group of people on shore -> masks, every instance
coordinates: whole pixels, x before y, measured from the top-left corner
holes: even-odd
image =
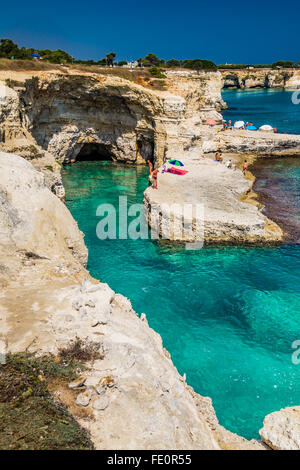
[[[225,120],[223,120],[222,123],[222,130],[224,131],[228,129],[231,130],[233,129],[232,122],[230,119],[228,122]]]
[[[226,120],[222,120],[222,131],[231,130],[236,126],[234,126],[232,125],[232,121],[228,119],[228,123]],[[255,127],[253,123],[251,122],[246,122],[245,124],[239,127],[236,128],[239,130],[247,130],[248,126],[250,128],[252,128],[248,130],[253,130],[253,127],[255,130]],[[274,134],[275,133],[277,133],[277,129],[275,126],[273,129]]]
[[[225,166],[229,169],[236,169],[236,165],[232,163],[232,161],[230,158],[227,162],[226,160]],[[223,158],[222,153],[218,152],[217,152],[215,156],[215,160],[216,162],[223,163]],[[242,171],[245,176],[247,169],[248,171],[248,164],[247,160],[244,160],[243,167]]]
[[[228,130],[226,129],[232,130],[234,126],[232,125],[232,121],[230,120],[228,120],[228,122],[225,120],[223,120],[222,123],[223,129],[222,129],[223,131]],[[252,122],[246,122],[244,125],[238,128],[240,130],[247,130],[248,127],[253,126],[254,126]]]

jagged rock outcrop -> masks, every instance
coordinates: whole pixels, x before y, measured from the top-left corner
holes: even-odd
[[[18,156],[0,152],[0,172],[1,176],[0,189],[0,243],[2,260],[0,275],[0,283],[5,284],[7,278],[15,278],[22,266],[27,266],[36,259],[47,260],[51,259],[55,266],[62,264],[68,265],[70,270],[75,276],[87,261],[87,251],[76,223],[65,206],[45,187],[45,178],[41,172],[37,172],[31,164]]]
[[[161,237],[175,241],[194,242],[203,242],[207,244],[243,244],[247,243],[262,244],[274,243],[282,241],[283,235],[282,230],[263,215],[254,199],[247,200],[246,194],[250,192],[252,187],[252,181],[244,178],[241,169],[229,169],[223,164],[216,162],[209,158],[201,158],[191,155],[184,161],[184,168],[189,171],[185,176],[179,176],[168,173],[159,173],[158,184],[158,191],[150,187],[144,192],[144,203],[147,220],[152,229],[157,231]]]
[[[264,420],[263,427],[259,432],[263,441],[274,450],[300,450],[300,407],[296,406],[283,409],[277,412],[274,412],[266,416]]]
[[[41,148],[37,143],[35,139],[28,129],[26,116],[24,112],[24,107],[20,97],[25,89],[22,82],[17,82],[18,86],[15,90],[11,88],[12,85],[10,80],[8,80],[9,86],[4,81],[0,82],[0,151],[4,151],[13,154],[17,154],[32,162],[35,167],[44,173],[46,184],[53,192],[63,199],[65,195],[61,180],[60,170],[60,166],[56,161],[53,155]]]
[[[161,337],[150,328],[144,315],[139,318],[126,298],[113,292],[107,285],[91,279],[84,267],[86,252],[81,235],[71,215],[63,204],[46,188],[42,174],[36,171],[31,164],[20,157],[0,153],[0,192],[1,196],[0,239],[0,261],[2,284],[0,295],[0,313],[1,339],[6,341],[8,349],[13,352],[26,350],[40,354],[53,353],[79,339],[99,351],[99,356],[93,362],[89,362],[79,385],[78,394],[68,405],[81,425],[90,431],[96,449],[261,449],[261,444],[255,441],[248,441],[225,430],[219,425],[210,400],[197,395],[185,382],[173,365],[169,355],[163,347]],[[51,391],[63,402],[66,391],[58,386]]]
[[[221,70],[224,88],[238,88],[242,89],[246,88],[293,88],[297,89],[300,88],[300,70],[282,69],[277,70],[269,69],[242,69],[240,70]]]
[[[246,157],[249,155],[255,155],[259,157],[296,156],[300,155],[300,135],[278,134],[272,132],[239,130],[238,129],[217,132],[219,133],[213,132],[207,135],[207,140],[204,142],[203,149],[205,153],[214,152],[219,151],[223,153],[244,155]]]

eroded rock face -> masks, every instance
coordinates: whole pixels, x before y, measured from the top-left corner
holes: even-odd
[[[145,91],[142,87],[128,82],[117,77],[71,76],[67,78],[57,76],[43,80],[34,78],[26,83],[26,91],[23,97],[29,122],[29,128],[39,144],[62,162],[74,161],[85,143],[103,144],[114,158],[123,161],[136,161],[139,151],[143,152],[143,143],[148,142],[154,146],[154,116],[162,114],[163,110],[163,101],[153,93]]]
[[[46,188],[44,175],[34,169],[31,163],[18,156],[0,152],[0,172],[1,176],[0,185],[0,239],[1,253],[7,255],[8,259],[3,265],[10,269],[10,265],[14,263],[14,259],[19,252],[20,263],[23,256],[28,261],[40,258],[58,263],[69,264],[73,271],[80,270],[82,265],[87,263],[87,251],[76,223],[63,203]]]
[[[24,86],[18,86],[15,90],[6,85],[5,81],[0,81],[0,151],[6,152],[10,154],[17,154],[32,162],[37,169],[43,172],[45,179],[48,188],[52,190],[60,199],[64,199],[65,194],[62,185],[60,171],[60,167],[57,163],[53,155],[41,148],[37,143],[35,139],[28,130],[28,120],[24,110],[24,106],[19,96],[24,92]],[[21,81],[19,85],[25,85]]]
[[[285,69],[287,70],[257,69],[248,69],[244,70],[221,70],[224,88],[238,88],[242,89],[247,88],[293,88],[297,89],[300,88],[300,72],[297,70]]]
[[[259,432],[263,441],[274,450],[300,450],[300,406],[286,408],[276,412],[272,413],[266,416],[264,420],[263,427]]]
[[[26,80],[22,88],[9,91],[11,98],[7,101],[5,111],[5,145],[1,149],[17,152],[19,148],[25,158],[37,160],[42,157],[51,156],[53,160],[50,164],[44,164],[44,168],[51,166],[55,174],[57,167],[55,160],[62,162],[72,162],[86,150],[88,145],[98,147],[99,157],[108,155],[112,159],[126,162],[145,163],[148,158],[160,165],[166,158],[173,158],[175,153],[184,153],[187,147],[203,141],[198,127],[210,117],[220,122],[221,116],[218,111],[224,104],[221,97],[221,76],[218,72],[196,74],[191,72],[178,76],[167,71],[168,77],[165,81],[167,91],[151,90],[115,76],[42,74]],[[7,127],[9,122],[14,123],[7,132]],[[19,138],[20,133],[23,137],[23,143]]]

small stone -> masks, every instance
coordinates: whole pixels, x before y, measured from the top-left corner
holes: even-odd
[[[88,388],[89,387],[96,387],[99,383],[99,377],[91,376],[89,378],[88,376],[85,382],[85,386]]]
[[[108,323],[108,319],[107,316],[102,314],[103,315],[93,315],[93,319],[91,325],[93,327],[95,327],[99,325],[106,325]]]
[[[98,395],[104,395],[106,391],[107,390],[100,385],[99,385],[95,387],[95,389]]]
[[[134,354],[130,354],[130,355],[127,361],[126,362],[126,368],[129,369],[135,365],[136,359],[136,358]]]
[[[87,312],[86,308],[82,307],[79,308],[79,313],[82,319],[83,318],[86,316],[87,316]]]
[[[92,293],[97,291],[101,289],[101,285],[99,284],[93,284],[92,282],[88,281],[83,281],[81,285],[81,292],[84,293]]]
[[[100,316],[98,319],[98,323],[101,324],[106,325],[108,322],[108,318],[104,315]]]
[[[71,315],[66,315],[65,318],[66,323],[67,322],[71,322],[74,321],[74,317]]]
[[[82,406],[88,406],[91,400],[91,399],[95,392],[94,389],[91,388],[81,393],[77,396],[76,403],[77,405]]]
[[[86,378],[84,377],[80,377],[67,385],[71,389],[79,388],[80,387],[84,385],[86,381]]]
[[[104,388],[108,387],[111,388],[115,386],[115,381],[113,377],[111,376],[105,376],[107,377],[102,377],[99,382],[99,385],[103,387]]]
[[[107,408],[109,404],[109,401],[107,397],[103,396],[102,396],[98,398],[93,402],[92,407],[96,410],[103,410]]]
[[[163,392],[169,392],[170,388],[170,385],[166,382],[162,382],[161,385]]]
[[[28,260],[27,259],[24,263],[25,266],[32,266],[34,263],[32,261]]]
[[[82,307],[83,303],[82,300],[77,300],[72,303],[72,306],[75,310],[80,311],[78,310]]]

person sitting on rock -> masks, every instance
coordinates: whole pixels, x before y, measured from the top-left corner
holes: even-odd
[[[217,152],[215,156],[215,161],[222,163],[223,162],[223,158],[221,153]]]
[[[230,158],[226,163],[226,167],[231,169],[232,167],[232,163]]]

